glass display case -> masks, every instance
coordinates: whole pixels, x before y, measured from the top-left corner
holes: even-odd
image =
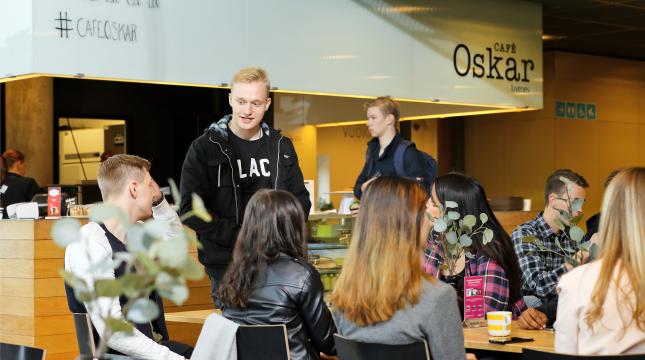
[[[355,217],[351,215],[327,214],[313,214],[309,216],[307,224],[309,234],[308,243],[308,250],[309,260],[316,268],[320,273],[325,291],[327,292],[332,290],[339,275],[346,255],[348,245],[350,241]]]

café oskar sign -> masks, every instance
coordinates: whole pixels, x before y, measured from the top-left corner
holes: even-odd
[[[4,17],[0,24],[0,78],[31,74],[216,86],[229,83],[232,75],[242,66],[262,66],[268,70],[273,85],[281,90],[355,96],[388,96],[431,103],[537,109],[542,108],[542,54],[540,5],[532,2],[504,0],[434,0],[430,3],[402,0],[403,6],[394,6],[381,0],[247,0],[225,1],[203,0],[22,0],[0,2],[0,12]]]
[[[511,93],[531,93],[531,80],[534,76],[536,68],[536,60],[521,56],[521,50],[513,42],[496,42],[484,48],[461,43],[456,46],[453,53],[453,65],[455,73],[461,77],[470,77],[474,79],[483,79],[497,81],[507,85]]]

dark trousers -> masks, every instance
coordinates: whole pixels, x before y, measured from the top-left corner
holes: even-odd
[[[209,277],[211,284],[211,295],[215,309],[222,309],[223,305],[220,298],[217,293],[220,284],[225,272],[224,270],[219,271],[211,269],[206,269],[207,273]]]

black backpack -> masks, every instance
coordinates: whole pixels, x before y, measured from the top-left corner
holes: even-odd
[[[421,181],[428,192],[429,195],[432,188],[432,184],[437,175],[437,161],[429,154],[423,151],[416,149],[421,153],[425,163],[424,170],[424,175],[422,179],[415,179]],[[414,144],[413,142],[406,140],[401,140],[396,147],[394,155],[394,165],[395,171],[398,176],[412,178],[406,174],[405,175],[404,164],[404,156],[406,149]],[[370,174],[373,166],[373,160],[371,159],[369,146],[366,152],[366,163],[368,167],[366,174]]]

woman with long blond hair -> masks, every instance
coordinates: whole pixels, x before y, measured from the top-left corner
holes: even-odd
[[[558,285],[559,301],[557,313],[555,347],[556,352],[592,355],[619,354],[645,354],[645,167],[636,167],[623,170],[611,181],[605,192],[598,235],[599,255],[598,260],[579,267],[562,277]]]
[[[425,340],[429,342],[432,359],[465,359],[463,334],[455,291],[452,287],[425,273],[421,264],[424,252],[424,243],[431,227],[425,212],[427,194],[421,184],[409,179],[385,176],[375,179],[367,188],[363,195],[359,214],[343,269],[331,297],[331,301],[335,306],[334,316],[338,331],[343,336],[357,341],[386,344],[406,344]]]

